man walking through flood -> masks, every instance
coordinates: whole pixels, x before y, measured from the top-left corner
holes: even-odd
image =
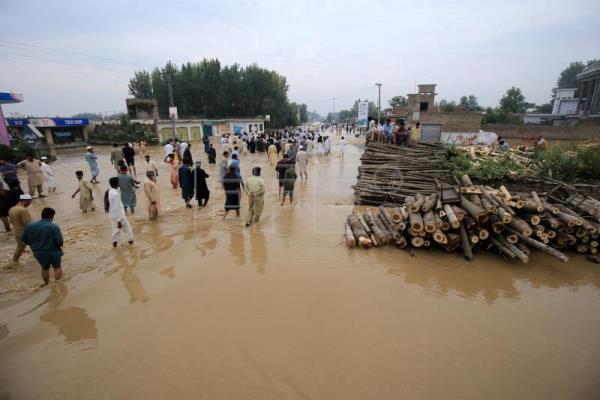
[[[13,255],[12,261],[17,263],[26,246],[22,240],[22,236],[26,225],[30,223],[32,219],[27,207],[32,203],[32,197],[28,194],[21,194],[18,203],[10,209],[8,214],[9,220],[12,225],[14,231],[15,239],[17,246]]]
[[[98,157],[94,152],[94,150],[92,146],[87,146],[86,149],[87,151],[85,156],[86,160],[88,163],[90,170],[92,178],[89,183],[95,184],[94,185],[99,183],[98,179],[97,181],[97,176],[99,175],[99,171],[97,161]]]
[[[293,195],[294,187],[297,176],[295,171],[294,164],[289,164],[289,166],[286,170],[284,175],[283,184],[283,195],[281,205],[282,206],[285,204],[286,195],[289,195],[290,201],[291,206],[293,202]]]
[[[246,227],[248,227],[254,222],[258,222],[262,214],[264,206],[264,199],[265,187],[264,180],[260,177],[261,171],[261,167],[254,167],[252,170],[252,176],[246,179],[244,187],[249,199],[249,205],[246,223]]]
[[[111,159],[110,159],[113,166],[117,172],[118,174],[119,168],[119,161],[124,160],[123,149],[119,148],[117,143],[113,143],[113,148],[111,151]]]
[[[52,222],[55,214],[55,210],[46,206],[42,211],[40,220],[28,224],[25,228],[22,238],[23,243],[30,246],[34,257],[40,265],[42,270],[41,273],[44,285],[48,285],[50,276],[49,271],[51,267],[53,268],[55,281],[61,280],[62,276],[61,258],[63,254],[62,248],[63,244],[63,238],[61,232],[60,227]]]
[[[300,177],[301,181],[303,177],[303,175],[305,180],[307,180],[307,174],[308,156],[307,152],[303,150],[305,149],[301,146],[300,145],[298,153],[296,155],[296,164],[298,169],[298,173]]]
[[[37,188],[39,199],[46,196],[42,194],[43,190],[44,179],[43,172],[41,166],[41,161],[35,159],[33,153],[28,153],[26,159],[20,162],[16,165],[17,167],[25,170],[27,174],[28,182],[29,193],[32,197],[35,193]]]
[[[117,247],[117,245],[122,233],[131,246],[133,243],[133,234],[131,226],[127,220],[124,207],[121,200],[121,196],[118,190],[119,186],[119,177],[112,177],[109,181],[110,188],[105,192],[104,201],[105,212],[109,214],[112,225],[112,241],[113,247]]]
[[[147,208],[149,219],[152,220],[156,219],[158,217],[160,210],[160,196],[158,187],[156,184],[156,176],[154,171],[150,170],[146,172],[146,178],[143,185],[144,192],[147,200]]]

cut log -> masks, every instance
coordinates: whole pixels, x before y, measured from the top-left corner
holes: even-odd
[[[531,194],[532,197],[534,202],[536,203],[539,208],[538,208],[538,212],[544,211],[544,207],[542,202],[538,195],[535,191],[532,191]],[[539,209],[540,207],[541,209],[540,211]]]
[[[496,239],[497,238],[492,237],[491,239],[490,237],[490,242],[497,248],[500,253],[504,254],[511,258],[516,258],[516,256],[514,252],[513,252]]]
[[[513,219],[513,215],[509,213],[503,208],[498,208],[497,213],[500,217],[503,223],[505,224],[509,224],[512,220]]]
[[[514,234],[510,234],[510,233],[506,235],[506,238],[509,243],[516,244],[518,241],[518,236]]]
[[[441,244],[443,248],[447,250],[449,252],[453,252],[457,250],[461,243],[461,236],[455,233],[448,233],[446,234],[447,240],[447,242]]]
[[[463,224],[461,222],[459,228],[460,232],[462,249],[463,251],[464,258],[470,261],[473,259],[473,255],[467,232]]]
[[[527,245],[522,242],[518,241],[515,245],[518,249],[526,255],[530,256],[530,250]]]
[[[416,200],[412,206],[410,207],[410,211],[413,212],[420,212],[421,210],[421,208],[425,200],[424,196],[422,194],[418,194],[415,196]]]
[[[451,205],[451,207],[459,221],[462,221],[465,216],[467,213],[464,209],[456,205]]]
[[[491,214],[490,217],[488,224],[489,223],[491,227],[493,232],[498,233],[502,232],[504,228],[504,224],[498,214]]]
[[[347,222],[352,232],[358,243],[361,247],[368,248],[372,247],[373,244],[368,234],[365,230],[359,219],[356,215],[352,214],[347,217]]]
[[[414,212],[412,210],[409,214],[409,218],[411,230],[414,232],[418,232],[423,231],[424,227],[422,217],[420,212]]]
[[[352,248],[356,247],[356,239],[348,223],[345,224],[346,243],[347,247]]]
[[[488,230],[484,228],[480,228],[478,232],[479,239],[482,240],[487,240],[490,235]]]
[[[425,240],[424,238],[419,236],[416,236],[411,238],[411,245],[414,247],[422,247],[424,244]]]
[[[446,216],[450,225],[453,229],[457,229],[460,227],[461,223],[458,219],[452,208],[449,204],[445,204],[444,206],[444,210],[446,214]]]
[[[478,223],[482,223],[485,219],[488,212],[481,207],[473,203],[464,197],[461,197],[461,202],[460,200],[461,207],[465,209],[469,215],[471,215]]]
[[[519,231],[515,230],[509,227],[507,229],[518,236],[520,240],[521,240],[526,244],[532,247],[534,247],[558,259],[563,262],[566,262],[570,259],[565,254],[557,250],[538,241],[523,235]]]
[[[448,243],[447,242],[447,237],[441,229],[437,228],[436,229],[435,231],[434,231],[432,236],[435,242],[442,244]]]
[[[536,226],[540,224],[541,220],[539,216],[540,215],[534,214],[527,213],[523,214],[520,214],[520,217],[524,220],[532,225],[536,225]]]
[[[434,215],[432,211],[428,211],[423,213],[422,218],[424,226],[424,230],[428,233],[432,233],[434,232],[436,228],[436,224]]]
[[[521,262],[526,263],[529,261],[529,257],[524,253],[517,247],[514,245],[510,243],[503,237],[501,235],[495,234],[492,238],[501,243],[501,245],[505,247],[513,253]]]
[[[380,228],[370,211],[368,208],[367,211],[363,216],[365,221],[371,229],[378,242],[384,245],[388,243],[389,239],[387,234]]]
[[[517,217],[512,218],[514,219],[507,225],[509,226],[525,236],[530,237],[533,232],[531,228],[526,222],[521,219]]]
[[[436,205],[438,197],[437,193],[434,193],[429,196],[427,196],[420,210],[424,213],[426,213],[432,210]]]

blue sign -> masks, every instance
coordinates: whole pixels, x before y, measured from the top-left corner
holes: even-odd
[[[88,126],[90,121],[86,118],[73,119],[57,118],[52,118],[52,119],[56,125],[57,126]]]
[[[6,118],[6,126],[18,127],[25,126],[29,123],[29,120],[26,118]]]

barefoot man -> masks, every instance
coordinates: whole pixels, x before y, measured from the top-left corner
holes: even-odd
[[[22,238],[23,242],[30,247],[36,260],[38,261],[42,269],[41,273],[44,285],[48,285],[49,281],[49,272],[51,266],[54,271],[54,277],[56,281],[60,280],[62,277],[61,258],[63,254],[62,248],[63,244],[63,240],[60,227],[52,222],[55,214],[55,210],[46,206],[42,211],[40,220],[29,224],[25,228]]]

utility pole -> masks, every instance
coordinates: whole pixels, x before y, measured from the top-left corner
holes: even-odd
[[[173,98],[172,83],[172,77],[171,73],[167,73],[166,76],[168,89],[169,101],[170,107],[175,107]],[[172,117],[171,120],[172,122],[173,138],[177,139],[177,137],[176,122],[174,117]]]
[[[380,83],[375,83],[375,87],[376,85],[378,88],[378,102],[377,109],[378,107],[377,114],[377,121],[378,125],[380,123],[381,115],[381,88],[382,84]]]

